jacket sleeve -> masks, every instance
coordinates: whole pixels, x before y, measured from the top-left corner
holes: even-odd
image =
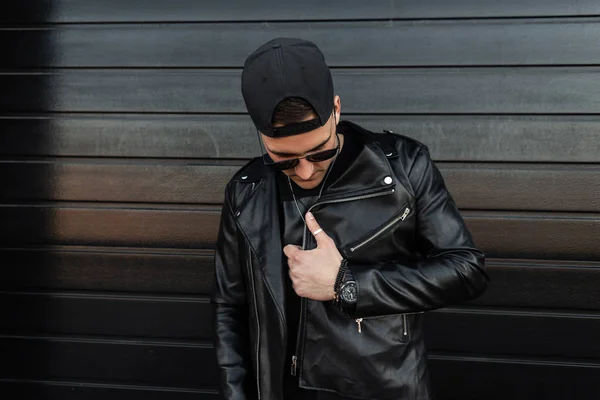
[[[489,279],[484,269],[484,254],[474,247],[471,235],[445,185],[442,176],[430,157],[427,148],[423,146],[419,151],[408,174],[415,196],[416,214],[416,251],[422,256],[417,260],[398,260],[394,262],[374,264],[349,264],[358,286],[358,298],[354,315],[360,317],[417,312],[430,310],[465,301],[479,296],[485,289]]]
[[[239,238],[238,232],[226,191],[215,254],[215,268],[212,298],[214,339],[219,375],[220,399],[239,400],[251,399],[255,397],[256,388],[252,389],[253,382],[249,348],[248,319],[245,282],[242,270],[244,261],[240,259],[238,244]]]

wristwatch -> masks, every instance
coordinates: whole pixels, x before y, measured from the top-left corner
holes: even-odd
[[[356,281],[352,280],[344,282],[341,286],[339,290],[339,297],[345,305],[352,305],[356,303],[358,298],[358,289]]]

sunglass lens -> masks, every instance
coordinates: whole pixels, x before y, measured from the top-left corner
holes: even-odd
[[[319,162],[327,160],[331,158],[336,155],[337,151],[337,147],[333,149],[327,150],[317,153],[311,155],[306,157],[308,161],[315,162]]]
[[[278,170],[285,170],[293,168],[297,166],[300,160],[296,159],[291,159],[293,160],[289,160],[278,162],[271,164],[272,166]]]

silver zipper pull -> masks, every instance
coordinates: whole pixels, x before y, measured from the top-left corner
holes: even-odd
[[[407,207],[404,212],[402,216],[401,215],[401,220],[404,221],[410,212],[410,208],[408,207]]]
[[[297,358],[295,355],[293,356],[292,357],[291,374],[292,376],[296,376],[297,372]]]
[[[404,314],[403,317],[403,335],[405,339],[408,337],[408,333],[407,320],[406,314]]]
[[[359,318],[355,319],[355,320],[357,324],[358,332],[361,333],[362,333],[361,328],[361,323],[363,319],[364,318]]]

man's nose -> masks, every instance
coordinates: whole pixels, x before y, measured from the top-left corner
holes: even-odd
[[[295,171],[296,175],[305,180],[309,179],[312,175],[314,171],[314,167],[313,163],[310,162],[305,159],[301,159],[295,169]]]

